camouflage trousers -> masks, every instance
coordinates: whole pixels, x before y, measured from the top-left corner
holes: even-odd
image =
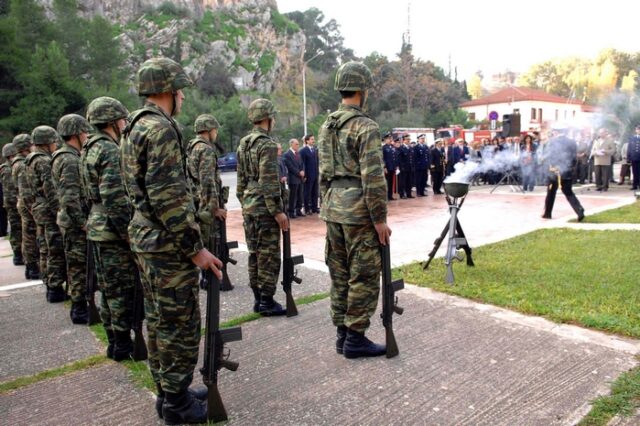
[[[39,258],[39,251],[37,243],[37,227],[34,219],[31,213],[25,208],[20,209],[22,236],[22,250],[23,258],[26,264],[38,263]]]
[[[158,252],[154,253],[135,253],[142,272],[141,278],[144,289],[145,303],[145,314],[147,321],[149,365],[154,382],[166,392],[177,393],[187,388],[193,380],[193,373],[197,363],[201,333],[201,321],[199,303],[198,270],[189,259],[176,252]]]
[[[61,287],[67,281],[66,270],[66,263],[62,235],[55,221],[48,221],[37,225],[37,233],[38,245],[40,252],[40,267],[41,277],[45,285],[51,289]]]
[[[379,242],[373,224],[359,225],[349,225],[327,222],[327,230],[325,250],[325,260],[329,270],[332,283],[330,292],[331,304],[331,315],[333,324],[337,326],[344,325],[354,330],[362,332],[366,331],[370,324],[370,319],[376,310],[380,288],[381,261],[379,251]]]
[[[15,207],[7,208],[8,219],[10,226],[10,232],[9,237],[10,243],[14,256],[22,256],[22,224],[20,215],[18,211]]]
[[[101,293],[100,306],[100,316],[105,328],[115,331],[130,331],[132,327],[135,280],[134,275],[136,266],[131,252],[128,243],[121,241],[94,241],[94,256],[99,288]]]
[[[85,300],[86,282],[86,253],[87,245],[85,232],[81,230],[69,228],[70,229],[60,228],[63,236],[64,249],[67,267],[67,279],[71,300],[74,304]]]
[[[278,224],[272,216],[260,216],[244,215],[244,224],[245,237],[249,253],[248,266],[248,270],[250,287],[259,289],[261,294],[265,296],[273,296],[276,291],[276,285],[279,277],[281,261],[280,242],[280,229]]]

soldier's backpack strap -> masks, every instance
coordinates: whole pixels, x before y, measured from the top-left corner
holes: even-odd
[[[248,141],[245,145],[244,149],[245,153],[244,157],[248,162],[248,170],[252,173],[251,177],[255,179],[256,176],[253,176],[253,173],[259,168],[257,164],[254,168],[253,159],[249,153],[254,145],[259,139],[268,137],[264,134],[258,132],[248,135]]]
[[[27,166],[30,166],[34,160],[36,158],[40,156],[45,156],[45,154],[41,152],[37,151],[31,153],[27,156],[26,161]]]
[[[320,171],[321,181],[323,177],[328,188],[330,182],[335,176],[335,158],[334,153],[341,151],[339,137],[339,131],[347,122],[356,117],[367,115],[359,111],[350,110],[352,111],[337,111],[329,115],[327,121],[321,129],[321,136],[320,138],[323,142],[319,150],[325,160],[321,162]]]

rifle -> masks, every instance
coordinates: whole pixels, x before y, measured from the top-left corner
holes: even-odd
[[[229,250],[232,249],[238,248],[238,241],[233,241],[231,242],[227,241],[226,220],[221,220],[217,218],[215,220],[215,227],[219,232],[219,237],[215,237],[213,249],[215,254],[223,264],[222,270],[223,277],[220,288],[221,291],[229,291],[234,288],[230,281],[227,270],[227,264],[231,262],[232,266],[237,264],[237,260],[233,259],[229,254]]]
[[[224,344],[229,342],[242,340],[241,327],[237,327],[220,330],[220,281],[210,268],[205,271],[205,276],[210,286],[207,292],[206,323],[204,354],[204,364],[202,369],[203,381],[208,390],[208,410],[207,417],[210,422],[218,422],[227,420],[227,415],[218,387],[218,372],[222,367],[235,372],[240,363],[228,360],[228,354],[224,355]],[[214,236],[210,236],[210,243],[213,243]]]
[[[140,361],[148,359],[148,353],[144,338],[142,331],[142,327],[145,316],[144,307],[144,301],[143,290],[138,267],[136,266],[134,273],[134,296],[133,303],[134,303],[132,328],[134,332],[134,347],[132,355],[133,360]]]
[[[301,283],[302,279],[297,276],[297,272],[293,266],[304,263],[304,259],[303,255],[298,255],[292,258],[291,253],[290,230],[288,231],[282,231],[283,239],[283,277],[282,284],[283,290],[286,296],[286,316],[290,317],[298,315],[298,313],[296,305],[292,295],[292,282]]]
[[[101,321],[97,307],[95,303],[94,296],[97,286],[97,277],[95,267],[95,262],[93,250],[93,242],[87,238],[85,267],[86,273],[86,279],[85,298],[88,304],[89,318],[88,325],[92,325],[100,322]]]
[[[393,314],[403,315],[404,308],[397,306],[397,298],[394,293],[404,288],[404,283],[403,279],[391,281],[390,250],[389,244],[380,247],[382,262],[382,273],[383,283],[382,288],[383,292],[382,311],[381,316],[383,324],[385,328],[386,346],[386,357],[391,358],[398,355],[399,351],[393,330]]]

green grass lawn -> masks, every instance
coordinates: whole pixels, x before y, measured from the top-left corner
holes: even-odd
[[[419,263],[394,269],[394,278],[403,277],[406,282],[529,314],[542,316],[554,321],[574,324],[640,339],[640,256],[636,246],[640,241],[640,231],[586,231],[566,229],[543,229],[518,237],[478,248],[473,253],[475,267],[467,267],[465,261],[454,263],[455,286],[451,286],[445,283],[445,266],[442,258],[434,259],[426,272]],[[615,414],[632,415],[640,406],[640,368],[636,368],[617,379],[612,386],[612,394],[596,399],[590,413],[581,421],[581,425],[605,425]]]
[[[583,223],[640,223],[640,200],[632,204],[593,215],[587,215],[583,221]],[[575,219],[570,222],[576,222]]]

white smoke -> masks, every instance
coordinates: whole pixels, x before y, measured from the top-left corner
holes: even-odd
[[[489,172],[504,173],[519,168],[519,157],[514,153],[507,149],[493,153],[494,146],[489,146],[488,149],[483,149],[482,154],[482,160],[480,163],[468,161],[463,163],[459,163],[455,165],[455,171],[443,181],[446,183],[454,182],[459,183],[470,183],[475,175]]]

